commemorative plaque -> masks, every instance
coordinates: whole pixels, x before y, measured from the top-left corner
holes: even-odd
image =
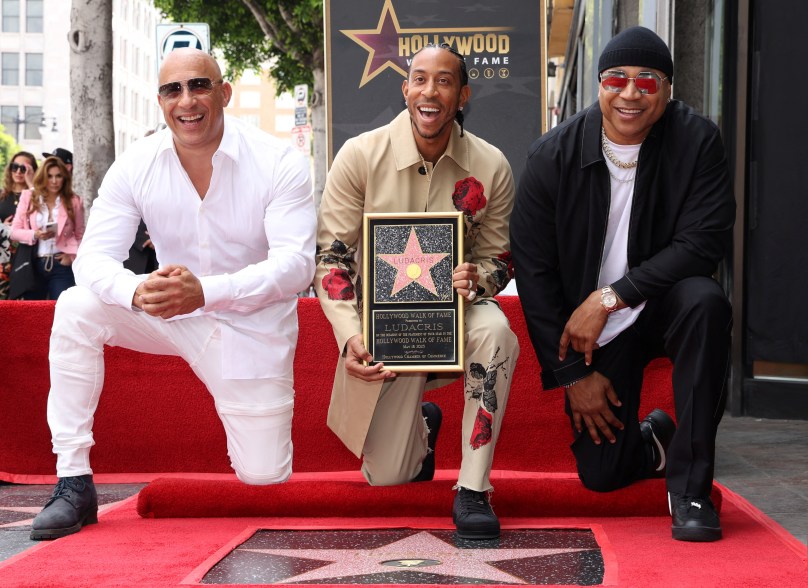
[[[464,336],[463,300],[453,287],[452,271],[463,260],[463,213],[366,213],[364,217],[363,234],[366,247],[363,263],[363,326],[366,345],[375,362],[383,362],[392,372],[426,371],[435,372],[463,371]]]

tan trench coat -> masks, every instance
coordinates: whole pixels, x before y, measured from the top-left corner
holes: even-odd
[[[431,178],[417,172],[422,163],[415,141],[408,112],[404,110],[388,125],[363,134],[347,141],[336,156],[328,176],[319,212],[317,265],[315,285],[321,305],[332,326],[339,349],[343,351],[348,338],[362,333],[361,312],[356,294],[361,295],[362,233],[363,214],[367,212],[457,212],[452,196],[457,182],[473,176],[483,185],[486,206],[465,217],[465,260],[476,264],[480,275],[478,296],[493,296],[506,285],[510,254],[508,221],[512,206],[514,187],[510,165],[499,150],[466,130],[462,138],[456,122],[446,151],[434,168],[428,162]],[[383,382],[367,383],[347,375],[342,354],[337,365],[328,416],[328,425],[355,455],[360,456]],[[430,388],[444,385],[457,378],[457,374],[448,374],[430,383]]]

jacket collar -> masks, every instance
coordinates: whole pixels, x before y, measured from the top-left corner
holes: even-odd
[[[397,170],[400,171],[414,165],[422,163],[414,137],[409,111],[405,109],[390,123],[390,133],[391,145],[395,160]],[[460,167],[466,171],[470,171],[469,155],[466,145],[468,131],[464,132],[464,137],[460,137],[460,126],[453,121],[453,127],[447,148],[442,157],[449,157]]]

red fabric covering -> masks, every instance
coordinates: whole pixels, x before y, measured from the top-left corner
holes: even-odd
[[[139,493],[137,511],[142,517],[161,518],[246,517],[250,516],[315,518],[335,516],[363,518],[374,517],[442,517],[450,513],[457,470],[443,471],[433,482],[387,487],[370,487],[359,475],[353,479],[333,479],[328,474],[291,480],[285,484],[269,486],[248,486],[238,481],[173,479],[164,478],[153,481]],[[549,475],[498,471],[491,477],[495,490],[492,496],[492,503],[499,517],[585,516],[592,517],[632,516],[666,516],[668,512],[664,479],[644,480],[621,490],[608,493],[593,492],[584,488],[575,474]],[[715,487],[712,498],[718,509],[721,505],[721,492]]]
[[[152,479],[154,473],[183,472],[230,472],[223,430],[206,389],[180,358],[142,354],[118,348],[106,349],[106,379],[94,426],[96,445],[91,452],[92,467],[97,474],[128,474],[131,481]],[[0,481],[39,482],[52,480],[55,465],[46,418],[48,386],[48,340],[53,314],[53,302],[0,302],[0,323],[9,335],[4,355],[6,366],[0,399]],[[572,472],[575,466],[568,445],[571,439],[570,427],[563,411],[563,394],[559,391],[541,392],[539,369],[526,329],[519,301],[515,296],[499,298],[522,347],[494,463],[495,469],[549,472]],[[359,462],[326,427],[326,415],[338,351],[329,326],[316,299],[299,300],[300,338],[295,360],[296,400],[293,433],[295,451],[293,468],[297,472],[322,472],[358,469]],[[436,454],[438,469],[457,469],[460,461],[460,415],[463,407],[461,381],[427,394],[443,408],[444,417]],[[660,359],[647,368],[643,402],[643,415],[657,406],[673,413],[669,361]]]
[[[293,529],[421,528],[426,529],[451,529],[451,519],[446,513],[440,518],[309,519],[235,518],[197,519],[193,518],[147,519],[138,517],[133,499],[100,515],[100,524],[87,527],[77,534],[52,542],[44,542],[0,564],[0,586],[31,586],[48,587],[113,585],[159,587],[196,585],[210,568],[257,529],[266,528]],[[670,517],[587,517],[502,518],[503,528],[590,528],[594,530],[606,563],[604,585],[626,586],[738,588],[770,586],[801,588],[808,585],[805,546],[783,532],[760,512],[733,493],[726,490],[722,520],[724,539],[715,543],[699,544],[673,541],[670,537]]]

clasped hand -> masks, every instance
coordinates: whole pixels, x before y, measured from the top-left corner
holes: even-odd
[[[168,319],[178,315],[189,313],[204,306],[205,302],[204,295],[200,281],[187,267],[180,265],[167,265],[151,273],[147,279],[139,284],[134,294],[132,304],[152,316]]]

